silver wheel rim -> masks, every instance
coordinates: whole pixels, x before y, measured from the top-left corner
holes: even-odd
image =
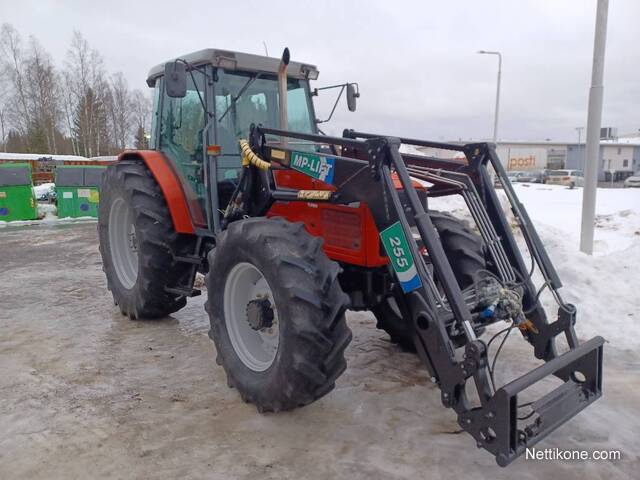
[[[138,248],[132,210],[123,198],[119,197],[112,203],[109,215],[109,240],[112,262],[119,281],[125,289],[130,289],[135,285],[138,274]]]
[[[233,267],[226,279],[224,290],[224,314],[226,328],[234,351],[245,366],[254,371],[260,372],[268,369],[272,364],[277,354],[279,343],[279,319],[272,291],[263,274],[256,267],[249,263],[243,262]],[[271,327],[254,330],[249,323],[247,313],[247,306],[252,300],[268,299],[273,309],[273,321]]]

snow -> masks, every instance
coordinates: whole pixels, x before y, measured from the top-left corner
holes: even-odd
[[[611,145],[622,144],[630,145],[635,146],[640,146],[640,136],[627,136],[625,137],[619,137],[615,139],[601,140],[601,144]]]
[[[576,330],[580,338],[585,339],[600,335],[619,348],[637,348],[640,332],[640,189],[598,189],[597,196],[594,256],[580,253],[579,248],[582,189],[538,184],[514,184],[517,195],[527,210],[564,285],[560,292],[566,302],[574,303],[578,309]],[[462,197],[456,196],[430,200],[430,208],[449,211],[458,216],[469,216]],[[554,319],[558,308],[551,295],[545,292],[541,299],[550,318]],[[513,228],[527,262],[529,258],[521,233]],[[504,208],[508,205],[504,192],[498,190]],[[541,277],[537,273],[533,278],[537,286],[541,285]]]
[[[597,256],[623,250],[640,241],[640,189],[609,189],[599,188],[597,194],[596,221],[594,251]],[[577,247],[579,243],[583,188],[570,189],[560,186],[533,184],[514,184],[516,193],[534,221],[538,221],[546,226],[555,228],[563,235],[566,242]]]
[[[82,156],[68,155],[57,155],[45,153],[38,154],[38,153],[33,154],[31,153],[10,153],[0,152],[0,160],[21,160],[25,161],[34,160],[46,159],[59,160],[71,160],[75,161],[82,160],[88,160],[87,158]]]
[[[101,156],[88,158],[88,157],[72,155],[62,155],[46,153],[22,153],[0,152],[0,160],[9,160],[26,161],[46,159],[56,161],[117,161],[117,156]]]
[[[34,190],[36,197],[38,197],[43,194],[46,193],[50,193],[54,191],[55,189],[55,183],[45,183],[38,185],[34,186]]]
[[[0,228],[7,227],[39,226],[52,225],[54,224],[69,223],[96,222],[98,220],[94,217],[88,216],[72,218],[71,217],[59,218],[57,215],[57,208],[54,204],[44,203],[38,203],[38,220],[20,220],[7,222],[5,221],[0,221]]]

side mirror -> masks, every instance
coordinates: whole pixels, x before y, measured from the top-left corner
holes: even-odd
[[[346,96],[347,98],[347,104],[349,111],[353,112],[356,111],[356,100],[360,95],[357,89],[357,84],[353,83],[347,83],[347,92]]]
[[[164,83],[167,96],[171,98],[182,98],[186,96],[186,66],[183,62],[169,62],[165,64],[165,70]]]

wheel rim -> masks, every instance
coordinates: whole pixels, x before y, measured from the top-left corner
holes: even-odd
[[[272,364],[276,356],[279,345],[279,323],[278,314],[272,291],[263,274],[256,267],[249,263],[243,262],[233,267],[226,279],[224,290],[224,314],[226,328],[234,351],[245,366],[254,371],[260,372],[268,369]],[[251,327],[247,313],[247,307],[251,301],[264,301],[268,300],[273,311],[273,319],[270,327],[257,330]]]
[[[123,198],[119,197],[112,203],[109,215],[109,240],[112,262],[119,281],[125,289],[130,289],[135,285],[138,274],[138,248],[132,211],[130,207]]]

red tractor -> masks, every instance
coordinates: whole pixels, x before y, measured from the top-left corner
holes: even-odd
[[[602,337],[579,343],[574,330],[576,307],[563,301],[558,290],[562,284],[525,210],[513,191],[492,144],[448,144],[344,130],[342,138],[322,134],[311,98],[324,88],[311,89],[310,82],[319,76],[314,65],[290,62],[288,49],[280,59],[207,48],[151,69],[147,83],[154,88],[154,112],[149,151],[125,151],[104,176],[99,216],[100,249],[109,288],[122,313],[133,319],[165,317],[185,306],[187,298],[201,293],[193,285],[197,271],[206,273],[207,310],[218,361],[226,371],[229,384],[261,411],[283,411],[306,405],[330,392],[346,367],[344,352],[352,337],[345,319],[345,310],[371,310],[392,341],[418,353],[442,394],[442,404],[455,410],[460,426],[504,466],[602,395]],[[485,326],[505,321],[504,335],[519,330],[543,365],[506,385],[495,385],[496,353],[490,362],[489,348],[496,336],[486,340]],[[526,264],[495,193],[491,168],[504,189],[528,249],[532,264]],[[473,228],[458,218],[429,208],[430,198],[460,195],[468,206]],[[464,158],[453,160],[401,153],[401,144],[451,151]],[[559,305],[557,318],[550,322],[538,297],[548,287]],[[561,384],[535,400],[527,389],[552,376]],[[359,95],[357,83],[327,87],[340,89],[333,111],[344,91],[351,111]],[[562,333],[570,349],[559,355],[554,339]],[[538,288],[532,278],[537,268],[544,283]]]

